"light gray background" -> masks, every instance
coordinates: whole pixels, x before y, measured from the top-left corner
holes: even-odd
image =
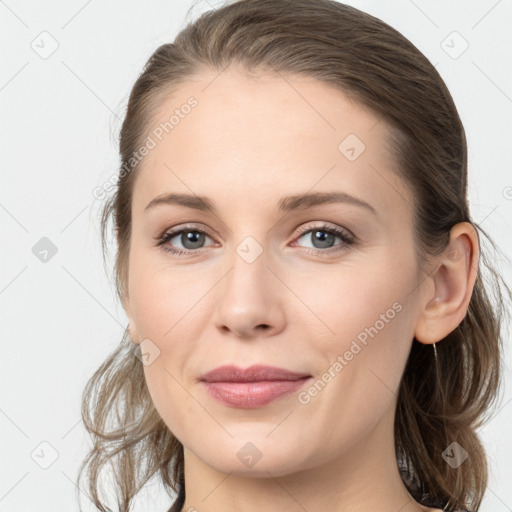
[[[47,2],[0,0],[0,43],[3,51],[0,78],[2,185],[0,189],[1,238],[0,295],[2,353],[0,414],[1,446],[0,512],[78,510],[74,480],[89,443],[80,422],[80,396],[86,381],[120,340],[127,319],[115,298],[113,284],[104,272],[100,249],[98,214],[101,204],[91,192],[115,173],[119,162],[115,142],[130,88],[148,57],[162,43],[171,41],[184,23],[190,1],[83,1]],[[512,0],[460,1],[431,1],[421,0],[371,1],[353,0],[348,3],[377,16],[401,31],[435,64],[452,92],[468,135],[470,199],[473,217],[493,236],[507,255],[512,254],[512,221],[511,125],[512,105]],[[512,441],[510,436],[512,417],[510,370],[511,353],[507,343],[506,381],[499,414],[481,431],[491,464],[490,482],[482,512],[512,511]],[[170,500],[155,485],[140,497],[134,510],[166,510]],[[59,251],[44,264],[31,251],[42,237],[48,237]],[[207,1],[197,1],[192,18],[209,8]],[[92,510],[86,496],[82,493],[83,510]],[[59,46],[51,56],[45,55],[51,48],[53,38]],[[511,282],[511,268],[502,266],[505,277]],[[465,39],[470,46],[459,56]],[[53,464],[54,450],[59,454]]]

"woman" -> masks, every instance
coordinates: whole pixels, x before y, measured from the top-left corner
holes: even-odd
[[[241,0],[205,14],[153,53],[131,92],[120,139],[121,166],[117,190],[103,211],[103,243],[109,218],[113,216],[118,249],[116,264],[117,291],[130,321],[121,344],[93,376],[84,393],[83,420],[95,443],[82,468],[89,478],[89,492],[99,510],[107,510],[98,492],[100,470],[112,463],[120,510],[127,511],[138,489],[155,474],[178,495],[170,511],[378,510],[383,511],[478,510],[487,484],[486,456],[475,429],[495,400],[500,382],[501,309],[490,301],[481,273],[480,227],[471,218],[467,201],[466,135],[451,96],[435,68],[407,39],[383,22],[352,7],[328,0]],[[498,276],[494,274],[495,293],[501,293]]]

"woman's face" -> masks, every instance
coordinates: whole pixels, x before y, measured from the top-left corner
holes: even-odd
[[[266,74],[254,80],[233,67],[219,74],[204,74],[180,86],[161,107],[148,132],[147,149],[134,187],[127,309],[133,341],[142,343],[145,376],[154,404],[166,424],[188,452],[218,471],[257,475],[282,475],[357,454],[357,446],[391,440],[397,390],[413,339],[421,289],[414,252],[412,195],[394,172],[396,166],[387,149],[388,128],[383,121],[326,84],[303,77]],[[309,376],[286,388],[287,384],[205,384],[200,377],[222,365],[267,365]],[[172,193],[188,197],[182,201],[149,203]],[[174,234],[158,246],[159,240],[172,230],[186,229],[190,232]],[[340,194],[331,201],[322,201],[322,194]],[[213,210],[198,207],[202,197]],[[277,391],[287,388],[289,392],[276,397]],[[223,399],[214,398],[212,390],[220,393]]]

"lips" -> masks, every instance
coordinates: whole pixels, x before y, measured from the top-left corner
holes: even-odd
[[[309,374],[303,373],[292,372],[288,370],[276,367],[260,365],[254,365],[245,369],[240,368],[233,365],[226,365],[217,368],[203,375],[200,380],[207,382],[248,382],[271,381],[289,381],[298,380],[310,376]]]
[[[255,365],[245,369],[234,366],[225,366],[219,367],[201,376],[201,382],[206,389],[210,396],[231,407],[237,408],[252,409],[264,406],[280,397],[298,390],[312,377],[308,374],[293,372],[281,368],[259,365]]]

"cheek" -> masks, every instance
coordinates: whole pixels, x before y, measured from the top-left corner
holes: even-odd
[[[380,255],[379,265],[369,265],[364,268],[352,268],[336,278],[330,277],[323,294],[317,287],[311,288],[309,298],[318,316],[328,328],[322,328],[323,335],[315,338],[315,348],[321,355],[325,366],[319,370],[329,371],[336,376],[333,391],[344,394],[351,388],[351,395],[374,403],[379,401],[383,393],[391,396],[387,388],[397,390],[409,352],[414,332],[413,297],[408,295],[414,286],[411,282],[411,274],[405,262],[397,263],[396,258],[390,257],[388,261]],[[366,408],[363,401],[357,406],[358,398],[353,406]],[[341,357],[341,362],[333,368],[333,364]],[[307,289],[303,287],[303,293],[307,294]]]
[[[149,264],[144,264],[132,269],[130,287],[130,298],[134,319],[140,338],[151,341],[152,361],[144,366],[145,379],[154,406],[169,429],[179,440],[185,436],[184,419],[195,414],[193,400],[186,389],[187,384],[184,382],[182,370],[194,347],[188,336],[195,336],[193,329],[194,311],[189,304],[190,290],[184,294],[179,291],[183,284],[180,278]]]
[[[173,367],[163,353],[152,364],[144,367],[145,379],[153,405],[168,428],[178,440],[182,442],[187,436],[187,429],[190,430],[190,418],[195,418],[201,415],[201,410],[198,409],[198,404],[189,391],[186,386],[182,384],[183,379],[179,372]]]
[[[134,249],[130,255],[129,288],[130,304],[135,324],[142,339],[148,338],[157,342],[172,336],[173,329],[187,314],[192,308],[194,300],[199,291],[194,291],[194,283],[198,281],[189,274],[188,278],[179,267],[171,268],[166,265],[165,258],[160,253]]]
[[[207,291],[200,283],[208,276],[200,277],[197,272],[189,271],[176,267],[171,269],[161,256],[154,257],[142,251],[133,251],[131,255],[129,281],[130,306],[137,331],[141,340],[150,340],[154,345],[145,342],[151,355],[151,363],[144,366],[145,377],[152,400],[158,412],[172,431],[180,432],[180,425],[172,423],[177,420],[175,411],[186,412],[193,409],[193,403],[190,395],[185,389],[183,370],[195,346],[192,341],[200,337],[200,331],[203,327],[202,320],[207,301],[200,301]]]
[[[393,267],[391,256],[388,264],[385,257],[379,255],[378,262],[363,265],[357,264],[347,265],[337,271],[332,270],[311,280],[295,281],[294,290],[312,312],[312,323],[315,319],[323,325],[316,334],[322,333],[322,338],[327,344],[331,339],[336,346],[345,342],[357,338],[363,342],[369,337],[368,330],[375,334],[374,326],[380,333],[389,333],[397,328],[400,318],[404,316],[405,298],[412,287],[408,284],[409,279],[404,268]]]
[[[332,295],[325,296],[318,302],[319,314],[334,332],[314,341],[309,350],[318,352],[316,360],[323,360],[322,366],[318,368],[317,380],[300,397],[300,403],[305,405],[303,411],[306,416],[313,417],[326,429],[325,438],[329,439],[324,456],[337,450],[349,439],[354,442],[372,429],[387,411],[392,410],[411,345],[413,329],[413,306],[403,300],[404,294],[399,290],[391,286],[388,280],[374,280],[370,282],[353,283],[350,293],[332,302]]]

